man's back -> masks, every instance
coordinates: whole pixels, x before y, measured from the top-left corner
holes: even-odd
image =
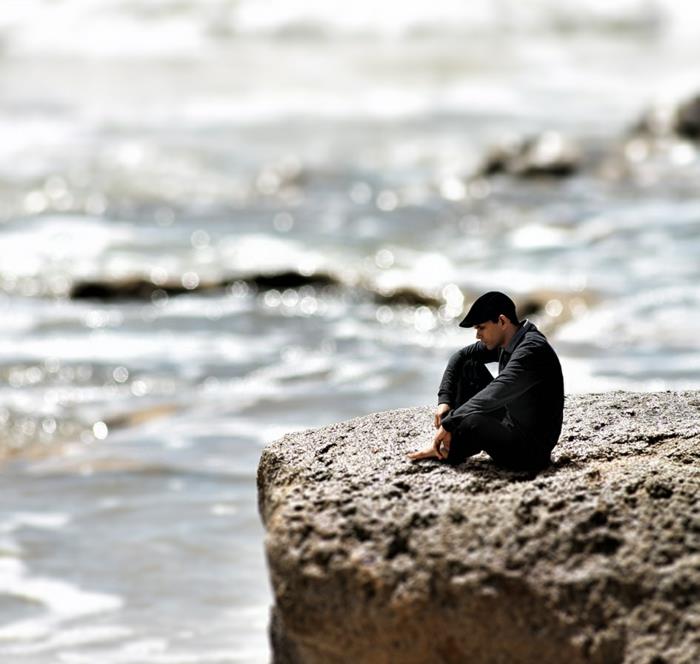
[[[521,329],[526,328],[522,337],[510,353],[504,349],[499,360],[499,379],[506,380],[514,373],[515,384],[531,384],[525,392],[515,397],[506,405],[507,415],[519,431],[533,444],[545,445],[550,451],[557,442],[562,426],[564,401],[564,388],[562,371],[558,357],[546,338],[533,324],[526,321]],[[519,366],[515,367],[513,362],[517,362]]]

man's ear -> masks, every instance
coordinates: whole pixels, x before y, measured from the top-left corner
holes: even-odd
[[[503,314],[500,314],[498,320],[499,324],[503,327],[504,326],[507,324],[508,320]]]

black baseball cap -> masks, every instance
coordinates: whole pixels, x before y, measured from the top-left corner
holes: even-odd
[[[459,326],[468,328],[489,321],[494,321],[502,314],[509,318],[513,323],[518,324],[518,320],[514,303],[508,296],[501,292],[496,291],[492,291],[484,294],[475,300],[464,319],[460,322]]]

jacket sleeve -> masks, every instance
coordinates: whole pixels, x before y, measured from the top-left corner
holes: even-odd
[[[441,423],[446,430],[451,432],[455,430],[468,415],[492,411],[500,409],[530,389],[542,380],[538,367],[538,349],[537,345],[525,343],[520,344],[515,350],[507,365],[492,382],[461,406],[442,418]]]
[[[438,392],[438,404],[446,403],[451,406],[455,403],[455,397],[459,380],[461,379],[464,363],[469,360],[475,361],[479,361],[485,364],[490,362],[494,362],[498,360],[498,349],[490,350],[480,341],[463,348],[453,353],[449,360],[443,375]]]

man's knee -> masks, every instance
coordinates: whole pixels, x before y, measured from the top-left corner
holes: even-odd
[[[458,384],[455,408],[467,402],[472,397],[486,387],[493,379],[492,375],[482,362],[467,360],[462,364],[461,375]]]
[[[472,360],[465,360],[463,367],[463,379],[470,384],[481,389],[487,385],[493,380],[493,376],[483,363],[483,362]]]
[[[494,419],[479,413],[473,413],[465,416],[461,422],[458,429],[460,434],[467,435],[472,437],[477,436],[490,424],[489,419]]]

